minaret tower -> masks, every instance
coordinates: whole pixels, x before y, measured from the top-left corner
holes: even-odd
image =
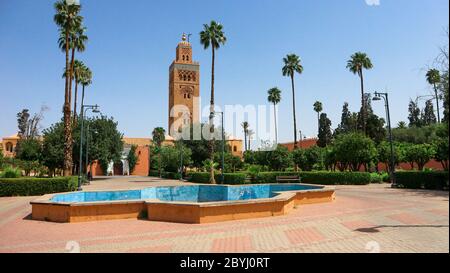
[[[171,65],[169,71],[169,127],[168,129],[169,135],[173,136],[175,132],[191,124],[199,122],[199,100],[200,92],[199,81],[200,74],[199,67],[199,63],[192,60],[192,49],[191,44],[187,41],[186,34],[183,33],[182,40],[178,45],[176,49],[176,58]]]

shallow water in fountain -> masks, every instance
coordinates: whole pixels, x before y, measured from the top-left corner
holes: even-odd
[[[209,185],[168,186],[146,188],[139,190],[115,191],[83,192],[78,192],[63,194],[56,194],[50,201],[67,203],[86,202],[116,201],[127,200],[139,200],[158,199],[162,201],[177,202],[209,202],[228,201],[247,200],[269,198],[276,196],[277,192],[319,189],[324,187],[296,184],[263,184],[259,185],[253,185],[231,186],[219,185],[215,186]]]

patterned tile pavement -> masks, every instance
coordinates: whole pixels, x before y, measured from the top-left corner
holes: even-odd
[[[449,192],[392,189],[387,185],[371,185],[369,186],[337,186],[337,200],[332,203],[302,206],[285,216],[196,225],[156,222],[141,220],[122,220],[66,224],[51,223],[30,220],[31,207],[28,203],[37,197],[14,197],[0,198],[0,252],[67,252],[71,251],[92,252],[243,252],[251,253],[256,252],[340,252],[344,253],[375,252],[449,252]],[[84,188],[93,190],[140,188],[152,185],[175,185],[181,182],[138,177],[97,180]]]

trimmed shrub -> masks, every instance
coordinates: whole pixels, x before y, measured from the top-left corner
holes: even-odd
[[[238,185],[243,184],[247,184],[251,183],[248,181],[247,183],[246,177],[247,177],[245,173],[224,173],[224,181],[220,184]],[[221,174],[216,174],[215,177],[216,181],[221,182]]]
[[[162,172],[162,178],[168,179],[172,179],[179,180],[181,177],[180,173],[174,172]]]
[[[162,171],[161,173],[161,177],[167,179],[175,179],[177,180],[181,178],[181,177],[180,173],[172,172],[168,172]],[[150,170],[149,175],[151,177],[159,177],[159,171],[157,170]]]
[[[21,171],[17,168],[8,167],[1,173],[0,174],[0,178],[17,178],[21,177]]]
[[[382,176],[382,181],[388,183],[386,182],[390,182],[390,174],[386,172],[384,172],[380,175]]]
[[[449,173],[444,171],[425,172],[421,171],[403,171],[401,172],[396,172],[395,177],[397,186],[401,188],[416,189],[442,190],[449,190]]]
[[[189,180],[190,182],[199,183],[205,183],[205,184],[209,183],[210,178],[210,174],[205,172],[192,172],[194,173],[189,173],[190,178]]]
[[[77,189],[77,177],[69,177],[47,178],[31,178],[0,178],[0,197],[9,196],[34,196],[47,194],[51,193],[66,192],[73,191]]]
[[[331,185],[366,185],[371,183],[371,177],[370,173],[360,172],[328,172],[322,171],[324,172],[301,172],[300,175],[302,179],[302,183],[312,184]]]
[[[376,173],[370,173],[370,177],[371,179],[370,183],[382,183],[383,181],[383,175]]]

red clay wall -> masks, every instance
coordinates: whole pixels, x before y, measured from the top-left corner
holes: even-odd
[[[135,168],[131,175],[142,176],[148,176],[150,168],[149,146],[138,146],[136,149],[136,154],[138,158]],[[97,176],[105,175],[100,165],[96,160],[92,165],[92,174],[94,177]]]
[[[150,166],[149,147],[147,146],[138,146],[136,150],[136,154],[138,158],[135,168],[131,175],[144,176],[148,176],[149,174]]]

